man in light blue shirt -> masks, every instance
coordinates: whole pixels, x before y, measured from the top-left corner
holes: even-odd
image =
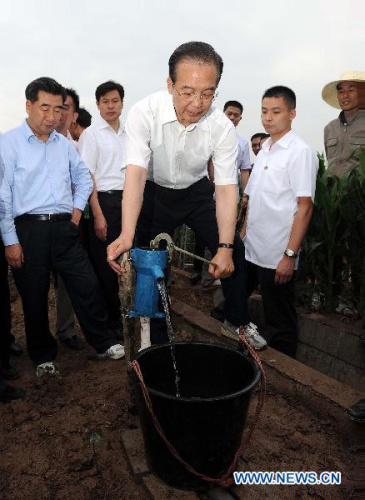
[[[48,321],[48,296],[51,269],[57,271],[63,279],[86,340],[97,350],[99,357],[117,359],[124,357],[124,348],[107,332],[106,311],[96,278],[80,240],[78,224],[93,186],[88,168],[80,159],[75,149],[67,139],[55,131],[66,96],[64,88],[54,80],[45,77],[32,81],[26,88],[26,110],[29,118],[20,126],[2,135],[0,139],[1,167],[5,173],[0,193],[5,205],[5,216],[0,225],[7,261],[12,268],[15,282],[22,299],[28,350],[31,359],[41,369],[37,372],[55,373],[54,360],[57,353],[57,344],[50,332]]]

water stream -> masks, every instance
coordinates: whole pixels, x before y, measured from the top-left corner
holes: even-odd
[[[160,292],[164,311],[165,313],[167,327],[167,331],[170,342],[170,346],[171,350],[173,366],[175,375],[176,397],[180,397],[180,378],[178,370],[176,361],[175,348],[175,343],[174,334],[171,321],[170,313],[168,296],[165,283],[165,280],[162,278],[157,280],[157,286]]]

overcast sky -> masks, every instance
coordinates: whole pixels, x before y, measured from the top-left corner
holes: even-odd
[[[242,102],[245,112],[238,129],[245,138],[262,129],[260,118],[260,102],[263,91],[272,85],[281,84],[291,87],[297,93],[297,117],[292,126],[313,149],[323,151],[322,137],[324,125],[339,113],[321,100],[321,90],[326,83],[338,79],[345,70],[365,70],[365,2],[361,0],[307,0],[300,2],[293,0],[262,0],[258,1],[232,0],[90,0],[81,2],[66,0],[1,0],[0,31],[0,132],[18,125],[25,116],[25,103],[24,90],[28,83],[39,76],[51,76],[67,87],[74,87],[80,95],[82,105],[96,117],[98,113],[95,104],[94,92],[97,85],[111,78],[123,84],[126,93],[125,98],[124,118],[131,105],[150,93],[165,88],[168,74],[167,61],[174,49],[186,41],[199,40],[211,43],[224,60],[224,71],[215,105],[222,108],[226,100],[234,99]]]

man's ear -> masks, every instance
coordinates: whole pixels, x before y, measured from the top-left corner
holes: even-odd
[[[26,101],[26,111],[29,116],[29,114],[31,105],[31,101],[27,100]]]
[[[168,91],[172,96],[173,92],[173,83],[170,77],[168,77],[167,80],[167,85]]]
[[[293,120],[296,116],[296,109],[292,109],[291,111],[290,109],[290,119]]]

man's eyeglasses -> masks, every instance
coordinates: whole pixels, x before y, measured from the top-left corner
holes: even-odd
[[[208,91],[201,94],[200,95],[188,90],[180,91],[176,89],[175,85],[172,85],[177,94],[181,97],[180,98],[186,102],[191,102],[195,99],[199,97],[203,102],[207,103],[211,102],[218,96],[218,92],[210,92]]]

